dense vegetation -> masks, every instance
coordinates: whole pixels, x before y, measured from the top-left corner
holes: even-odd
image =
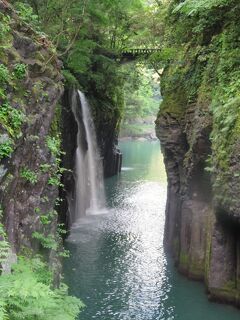
[[[1,14],[0,19],[1,34],[0,39],[0,53],[1,57],[0,74],[0,98],[1,102],[0,117],[1,126],[0,161],[10,161],[23,136],[23,129],[31,124],[34,104],[45,104],[49,99],[49,93],[46,89],[44,82],[39,79],[29,81],[30,77],[39,72],[51,75],[58,72],[53,69],[53,64],[57,69],[56,56],[63,61],[63,73],[66,86],[77,86],[87,92],[96,107],[95,118],[106,115],[107,119],[116,118],[119,122],[123,109],[123,82],[126,75],[121,69],[117,60],[119,51],[132,41],[131,36],[134,32],[142,7],[141,1],[134,1],[130,3],[126,1],[53,1],[11,1],[19,17],[18,26],[23,32],[27,32],[36,47],[42,45],[48,53],[42,51],[37,55],[31,57],[37,60],[37,70],[27,64],[21,62],[21,58],[14,52],[12,30],[17,23],[10,16]],[[76,319],[83,305],[78,299],[68,296],[67,287],[59,281],[59,258],[67,256],[67,252],[63,251],[61,237],[63,232],[61,224],[57,228],[57,214],[56,210],[43,211],[38,207],[34,207],[33,218],[39,220],[39,225],[30,236],[33,248],[29,247],[28,238],[24,247],[18,248],[18,258],[12,250],[12,244],[8,240],[4,225],[0,223],[0,262],[2,274],[0,278],[0,319]],[[19,178],[27,188],[36,187],[43,176],[48,178],[47,186],[57,189],[60,185],[60,176],[65,169],[61,167],[61,161],[59,115],[61,111],[58,106],[48,137],[40,140],[38,135],[32,135],[28,138],[38,147],[39,140],[42,144],[52,162],[46,163],[40,163],[37,167],[31,166],[30,162],[23,165],[19,171]],[[5,222],[7,213],[3,206],[3,216],[0,221]],[[8,182],[13,180],[14,176],[8,174]],[[48,197],[43,197],[42,203],[49,202]],[[56,209],[61,199],[58,199],[55,203]],[[12,53],[9,59],[4,52]],[[19,61],[13,64],[11,59]]]
[[[116,60],[119,51],[128,46],[132,40],[131,38],[134,33],[139,16],[143,7],[140,0],[128,1],[123,0],[119,1],[84,1],[86,0],[78,1],[30,1],[25,1],[25,7],[22,3],[16,2],[16,7],[19,8],[19,13],[24,16],[26,20],[30,22],[48,35],[58,50],[58,55],[64,64],[64,68],[63,73],[65,77],[66,81],[69,85],[76,85],[84,89],[88,96],[93,98],[98,97],[102,102],[96,111],[96,117],[100,114],[109,114],[109,117],[119,116],[123,108],[122,88],[123,82],[123,78]],[[93,107],[97,104],[93,102]],[[93,97],[92,92],[95,92]]]
[[[189,105],[201,106],[200,111],[213,118],[212,143],[213,152],[207,169],[215,174],[215,186],[227,195],[229,172],[229,162],[240,133],[240,91],[239,46],[240,30],[237,26],[240,13],[240,5],[238,0],[187,0],[183,1],[99,0],[36,0],[12,1],[12,3],[23,23],[31,26],[46,43],[51,53],[45,64],[46,69],[56,57],[62,60],[65,85],[78,87],[87,93],[95,109],[95,118],[117,119],[119,125],[122,117],[128,125],[138,119],[154,115],[158,107],[157,96],[158,85],[152,81],[152,75],[156,72],[159,76],[163,68],[161,84],[164,99],[161,105],[160,114],[169,113],[180,121]],[[20,258],[10,275],[1,275],[0,280],[0,319],[74,319],[83,305],[78,300],[67,296],[67,290],[63,284],[57,289],[52,288],[53,276],[42,259],[31,254],[32,259]],[[2,63],[0,67],[0,97],[1,101],[0,118],[1,127],[6,134],[0,139],[0,160],[10,157],[21,134],[21,128],[26,117],[24,106],[16,110],[9,102],[8,89],[15,90],[16,97],[22,94],[21,82],[28,71],[26,64],[18,63],[8,68]],[[146,59],[136,64],[121,66],[119,62],[120,51],[132,47],[154,47],[161,48],[161,52],[156,53]],[[46,142],[55,160],[48,185],[60,186],[60,175],[64,169],[60,167],[60,137],[57,128]],[[33,236],[41,243],[42,247],[56,250],[60,243],[47,231],[42,233],[35,232]],[[8,45],[8,35],[11,27],[9,17],[1,15],[0,32],[0,44],[2,49]],[[4,226],[0,223],[0,262],[8,258],[9,246],[4,230]],[[37,173],[28,168],[22,168],[20,177],[33,185],[37,180]],[[47,226],[52,215],[42,217],[42,224]],[[43,93],[43,88],[36,87],[36,94]],[[42,172],[49,170],[48,164],[41,168]],[[29,92],[23,92],[26,99]]]
[[[230,161],[236,151],[236,144],[240,135],[239,124],[240,114],[239,102],[240,82],[239,55],[240,51],[239,42],[240,31],[238,26],[240,9],[239,2],[234,0],[214,0],[204,1],[184,0],[186,1],[171,1],[164,14],[165,26],[164,41],[165,45],[164,50],[167,54],[168,63],[165,68],[161,84],[164,97],[160,113],[168,112],[179,119],[183,116],[190,107],[194,105],[203,114],[208,114],[208,118],[212,118],[213,128],[211,136],[212,154],[206,169],[211,172],[214,179],[214,185],[217,197],[221,195],[222,201],[229,205],[229,180],[233,174],[229,171]]]
[[[160,98],[159,81],[159,76],[150,66],[149,68],[145,60],[145,65],[140,61],[125,65],[121,68],[124,73],[125,80],[123,88],[124,92],[125,107],[124,109],[120,133],[120,137],[147,137],[154,133],[154,123],[159,107]]]
[[[26,0],[25,2],[13,1],[23,19],[47,34],[57,49],[58,56],[63,62],[63,74],[68,85],[74,85],[83,89],[87,94],[95,108],[95,120],[105,114],[107,118],[122,118],[124,111],[124,90],[123,86],[126,79],[135,87],[135,95],[137,94],[136,77],[137,70],[139,70],[138,79],[142,71],[133,67],[121,68],[118,59],[122,51],[128,48],[135,47],[157,46],[155,35],[152,36],[151,28],[156,28],[156,23],[153,19],[154,5],[149,6],[146,2],[141,0],[101,1],[86,0],[78,1],[42,1]],[[151,105],[149,113],[157,108]],[[101,104],[97,103],[101,99]],[[129,90],[126,88],[127,95]],[[145,110],[149,107],[145,106]]]

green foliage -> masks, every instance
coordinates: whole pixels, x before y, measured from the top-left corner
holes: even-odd
[[[61,141],[59,136],[55,137],[48,136],[46,140],[47,145],[53,156],[54,155],[56,158],[61,152]]]
[[[231,186],[229,182],[240,177],[239,172],[233,172],[233,164],[238,147],[240,134],[240,106],[239,102],[240,82],[240,62],[239,57],[240,53],[239,42],[240,33],[239,22],[240,7],[238,0],[185,0],[183,1],[172,1],[166,4],[167,9],[165,17],[164,43],[165,48],[171,47],[174,54],[169,53],[169,61],[165,65],[161,82],[161,87],[164,98],[160,108],[160,114],[169,113],[178,119],[182,117],[195,106],[199,112],[199,116],[207,122],[201,125],[209,125],[212,116],[213,127],[211,135],[212,153],[206,164],[206,170],[211,174],[214,188],[214,194],[221,197],[221,201],[227,201],[224,205],[230,207]]]
[[[123,80],[122,73],[116,60],[116,56],[122,49],[133,45],[131,37],[137,36],[137,29],[140,30],[139,23],[143,11],[147,10],[147,6],[143,7],[142,0],[135,0],[131,1],[123,0],[114,1],[90,0],[89,1],[81,0],[77,1],[73,0],[67,1],[45,0],[37,1],[31,0],[25,2],[31,5],[35,13],[39,15],[39,21],[43,30],[49,35],[51,39],[58,49],[59,54],[63,60],[64,64],[64,69],[63,73],[67,86],[81,86],[82,90],[88,93],[88,97],[92,100],[94,108],[94,115],[97,124],[99,118],[104,114],[106,120],[119,122],[123,108],[123,89],[122,91]],[[144,21],[147,21],[147,16],[144,16]],[[97,104],[97,100],[102,102]],[[94,97],[91,96],[94,91]]]
[[[192,16],[202,14],[206,15],[209,14],[209,11],[216,8],[221,8],[226,6],[230,6],[228,5],[232,3],[235,1],[223,0],[186,0],[177,5],[176,7],[173,11],[174,13],[176,12],[180,12],[185,14],[189,16]]]
[[[0,160],[1,160],[6,157],[10,157],[10,156],[13,151],[13,143],[12,139],[9,138],[5,139],[1,138],[3,139],[0,139]]]
[[[61,156],[63,153],[61,150],[61,142],[60,137],[61,136],[58,135],[54,136],[48,136],[46,140],[46,141],[48,147],[55,159],[55,162],[49,170],[50,176],[48,180],[48,184],[52,186],[56,186],[59,187],[63,186],[61,183],[61,177],[62,173],[67,169],[61,167]],[[46,170],[46,166],[45,164],[45,168]]]
[[[50,177],[48,181],[48,184],[52,186],[56,186],[60,187],[58,186],[63,186],[60,181],[61,177],[61,175],[59,174],[55,174],[55,175]]]
[[[55,238],[53,234],[52,236],[51,234],[46,236],[45,234],[38,232],[34,232],[32,235],[33,238],[38,240],[45,249],[51,249],[56,251],[58,247],[58,243]]]
[[[78,87],[79,85],[78,81],[72,73],[68,70],[62,70],[62,73],[64,77],[66,85],[69,87]]]
[[[44,225],[49,225],[57,215],[57,212],[54,210],[51,211],[45,214],[41,214],[40,217],[40,222]]]
[[[41,167],[40,168],[43,173],[46,173],[50,171],[51,169],[51,165],[49,164],[43,164],[39,166]]]
[[[126,78],[124,85],[125,101],[124,117],[123,119],[124,123],[134,122],[138,119],[146,119],[147,117],[156,116],[157,112],[159,108],[160,95],[159,88],[158,77],[153,70],[145,68],[142,64],[134,64],[132,65],[128,65],[123,68],[124,73]]]
[[[1,271],[1,267],[2,263],[4,263],[8,257],[9,253],[10,246],[7,240],[7,236],[5,232],[3,224],[0,222],[0,273]],[[0,208],[0,221],[2,220],[3,211],[1,205]],[[1,304],[0,306],[0,313],[1,311]]]
[[[20,17],[25,23],[32,24],[36,27],[38,23],[38,16],[33,13],[33,10],[31,6],[25,3],[18,1],[15,4],[15,8],[17,12]]]
[[[4,39],[8,34],[10,30],[10,17],[8,15],[1,13],[0,14],[0,41],[2,42]]]
[[[9,82],[10,78],[10,74],[8,68],[2,64],[0,64],[0,84],[4,84]]]
[[[230,173],[229,170],[229,158],[234,150],[233,149],[236,142],[240,135],[240,98],[239,97],[232,99],[227,103],[223,105],[212,105],[213,117],[213,130],[211,136],[213,150],[212,163],[214,165],[213,172],[217,173],[217,169],[221,169],[222,174],[225,175],[226,179]],[[223,180],[224,176],[223,176],[215,182],[218,184],[222,185]]]
[[[14,68],[14,74],[17,79],[21,79],[20,80],[25,78],[27,70],[27,65],[25,64],[19,63],[15,65]]]
[[[1,295],[0,313],[5,316],[1,319],[7,319],[16,320],[21,319],[30,320],[34,319],[39,320],[75,320],[84,304],[76,298],[67,295],[67,287],[62,283],[59,289],[51,289],[51,283],[52,277],[45,263],[38,257],[27,259],[20,256],[18,263],[14,266],[12,274],[0,276],[0,297]]]
[[[36,173],[28,168],[25,167],[21,169],[20,173],[20,177],[24,179],[34,185],[35,184],[37,183],[38,179],[38,177]]]
[[[20,128],[25,118],[24,113],[20,110],[12,107],[7,103],[1,105],[0,112],[0,122],[5,129],[7,130],[8,134],[12,136],[13,138],[17,137],[20,133]]]
[[[47,253],[49,250],[54,251],[56,256],[63,257],[69,257],[69,252],[63,248],[62,241],[62,235],[67,234],[63,224],[58,224],[57,221],[58,214],[56,210],[51,210],[47,212],[42,212],[40,208],[36,206],[35,212],[38,217],[41,224],[40,228],[32,233],[32,238],[38,241],[41,246],[41,251]],[[42,202],[48,202],[49,199],[45,197],[42,200]],[[56,199],[56,206],[60,200],[61,199]],[[53,232],[53,228],[57,224],[57,227]]]

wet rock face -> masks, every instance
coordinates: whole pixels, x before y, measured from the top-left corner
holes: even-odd
[[[98,141],[103,159],[103,161],[104,173],[105,177],[110,177],[117,174],[121,171],[122,159],[122,155],[120,150],[117,146],[118,141],[116,125],[117,120],[114,124],[114,122],[110,123],[100,123],[98,127],[97,128],[97,133]]]
[[[77,145],[77,140],[78,126],[72,111],[72,100],[73,90],[66,89],[63,95],[62,102],[61,126],[62,142],[62,150],[64,150],[64,154],[62,158],[62,166],[67,169],[62,176],[62,183],[65,187],[60,189],[60,196],[62,200],[59,210],[60,212],[60,221],[66,225],[67,229],[69,229],[71,224],[70,219],[70,213],[69,208],[71,201],[74,197],[75,189],[74,170],[75,164],[75,156]],[[81,117],[78,118],[81,119]]]
[[[240,189],[240,163],[239,159],[240,149],[240,138],[234,143],[233,147],[234,151],[231,155],[229,160],[228,173],[228,178],[226,182],[227,186],[228,186],[227,190],[220,191],[225,197],[219,197],[215,199],[216,205],[224,210],[226,215],[228,216],[230,220],[239,225],[240,225],[240,203],[239,199]],[[220,172],[222,170],[217,170]]]
[[[43,232],[42,216],[53,212],[55,201],[58,194],[58,187],[48,182],[56,168],[56,157],[50,150],[47,139],[53,139],[56,134],[53,124],[56,120],[55,110],[62,93],[62,78],[60,72],[61,65],[54,55],[50,44],[46,45],[42,43],[41,36],[24,23],[4,1],[0,1],[0,24],[7,26],[3,41],[7,45],[0,48],[0,65],[10,77],[1,82],[2,93],[0,98],[1,108],[4,107],[8,116],[9,127],[4,121],[4,117],[0,119],[0,149],[3,150],[5,141],[11,145],[9,152],[0,156],[0,200],[3,213],[3,217],[9,239],[16,252],[22,246],[36,248],[40,245],[32,236],[34,232]],[[55,230],[57,217],[53,214],[51,222],[44,230],[50,232]]]
[[[214,179],[206,169],[206,161],[211,153],[210,135],[212,128],[212,119],[210,114],[206,112],[201,112],[201,106],[195,105],[188,108],[183,116],[178,118],[167,112],[160,114],[156,122],[156,131],[161,143],[168,179],[168,197],[166,211],[165,240],[165,246],[173,255],[179,270],[190,278],[204,280],[211,299],[240,305],[239,271],[240,267],[240,248],[239,244],[240,225],[238,221],[239,207],[239,199],[236,198],[239,190],[239,186],[233,173],[234,167],[236,171],[238,155],[234,154],[231,158],[230,169],[232,173],[232,177],[229,182],[231,193],[231,199],[235,199],[229,206],[218,200],[213,185]]]

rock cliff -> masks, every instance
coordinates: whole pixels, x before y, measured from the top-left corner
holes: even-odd
[[[57,215],[54,209],[58,193],[59,181],[58,177],[59,167],[59,145],[60,140],[58,126],[59,111],[57,105],[62,93],[62,77],[60,73],[61,65],[57,59],[54,49],[46,37],[41,33],[36,32],[18,16],[6,1],[0,1],[0,118],[0,197],[2,217],[13,252],[18,252],[26,248],[44,251],[53,258],[54,252],[57,248]]]
[[[156,123],[156,131],[159,138],[164,156],[168,180],[168,196],[166,212],[165,243],[166,248],[172,252],[178,269],[190,278],[204,281],[211,299],[240,305],[240,222],[239,218],[240,214],[239,204],[240,178],[239,153],[240,139],[239,123],[240,119],[239,88],[239,48],[237,44],[239,40],[239,22],[237,16],[239,12],[239,5],[233,0],[228,6],[211,9],[211,25],[202,25],[201,13],[184,16],[187,6],[182,12],[172,11],[173,35],[177,33],[178,37],[175,44],[179,51],[164,70],[162,78],[162,91],[164,99]],[[179,34],[180,26],[192,24],[196,31],[188,34]],[[201,25],[201,31],[197,29]]]

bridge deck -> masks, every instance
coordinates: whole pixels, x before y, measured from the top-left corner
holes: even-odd
[[[150,54],[156,52],[161,51],[161,49],[153,48],[135,48],[131,49],[127,49],[122,51],[122,55],[133,55],[133,56],[137,55]]]

